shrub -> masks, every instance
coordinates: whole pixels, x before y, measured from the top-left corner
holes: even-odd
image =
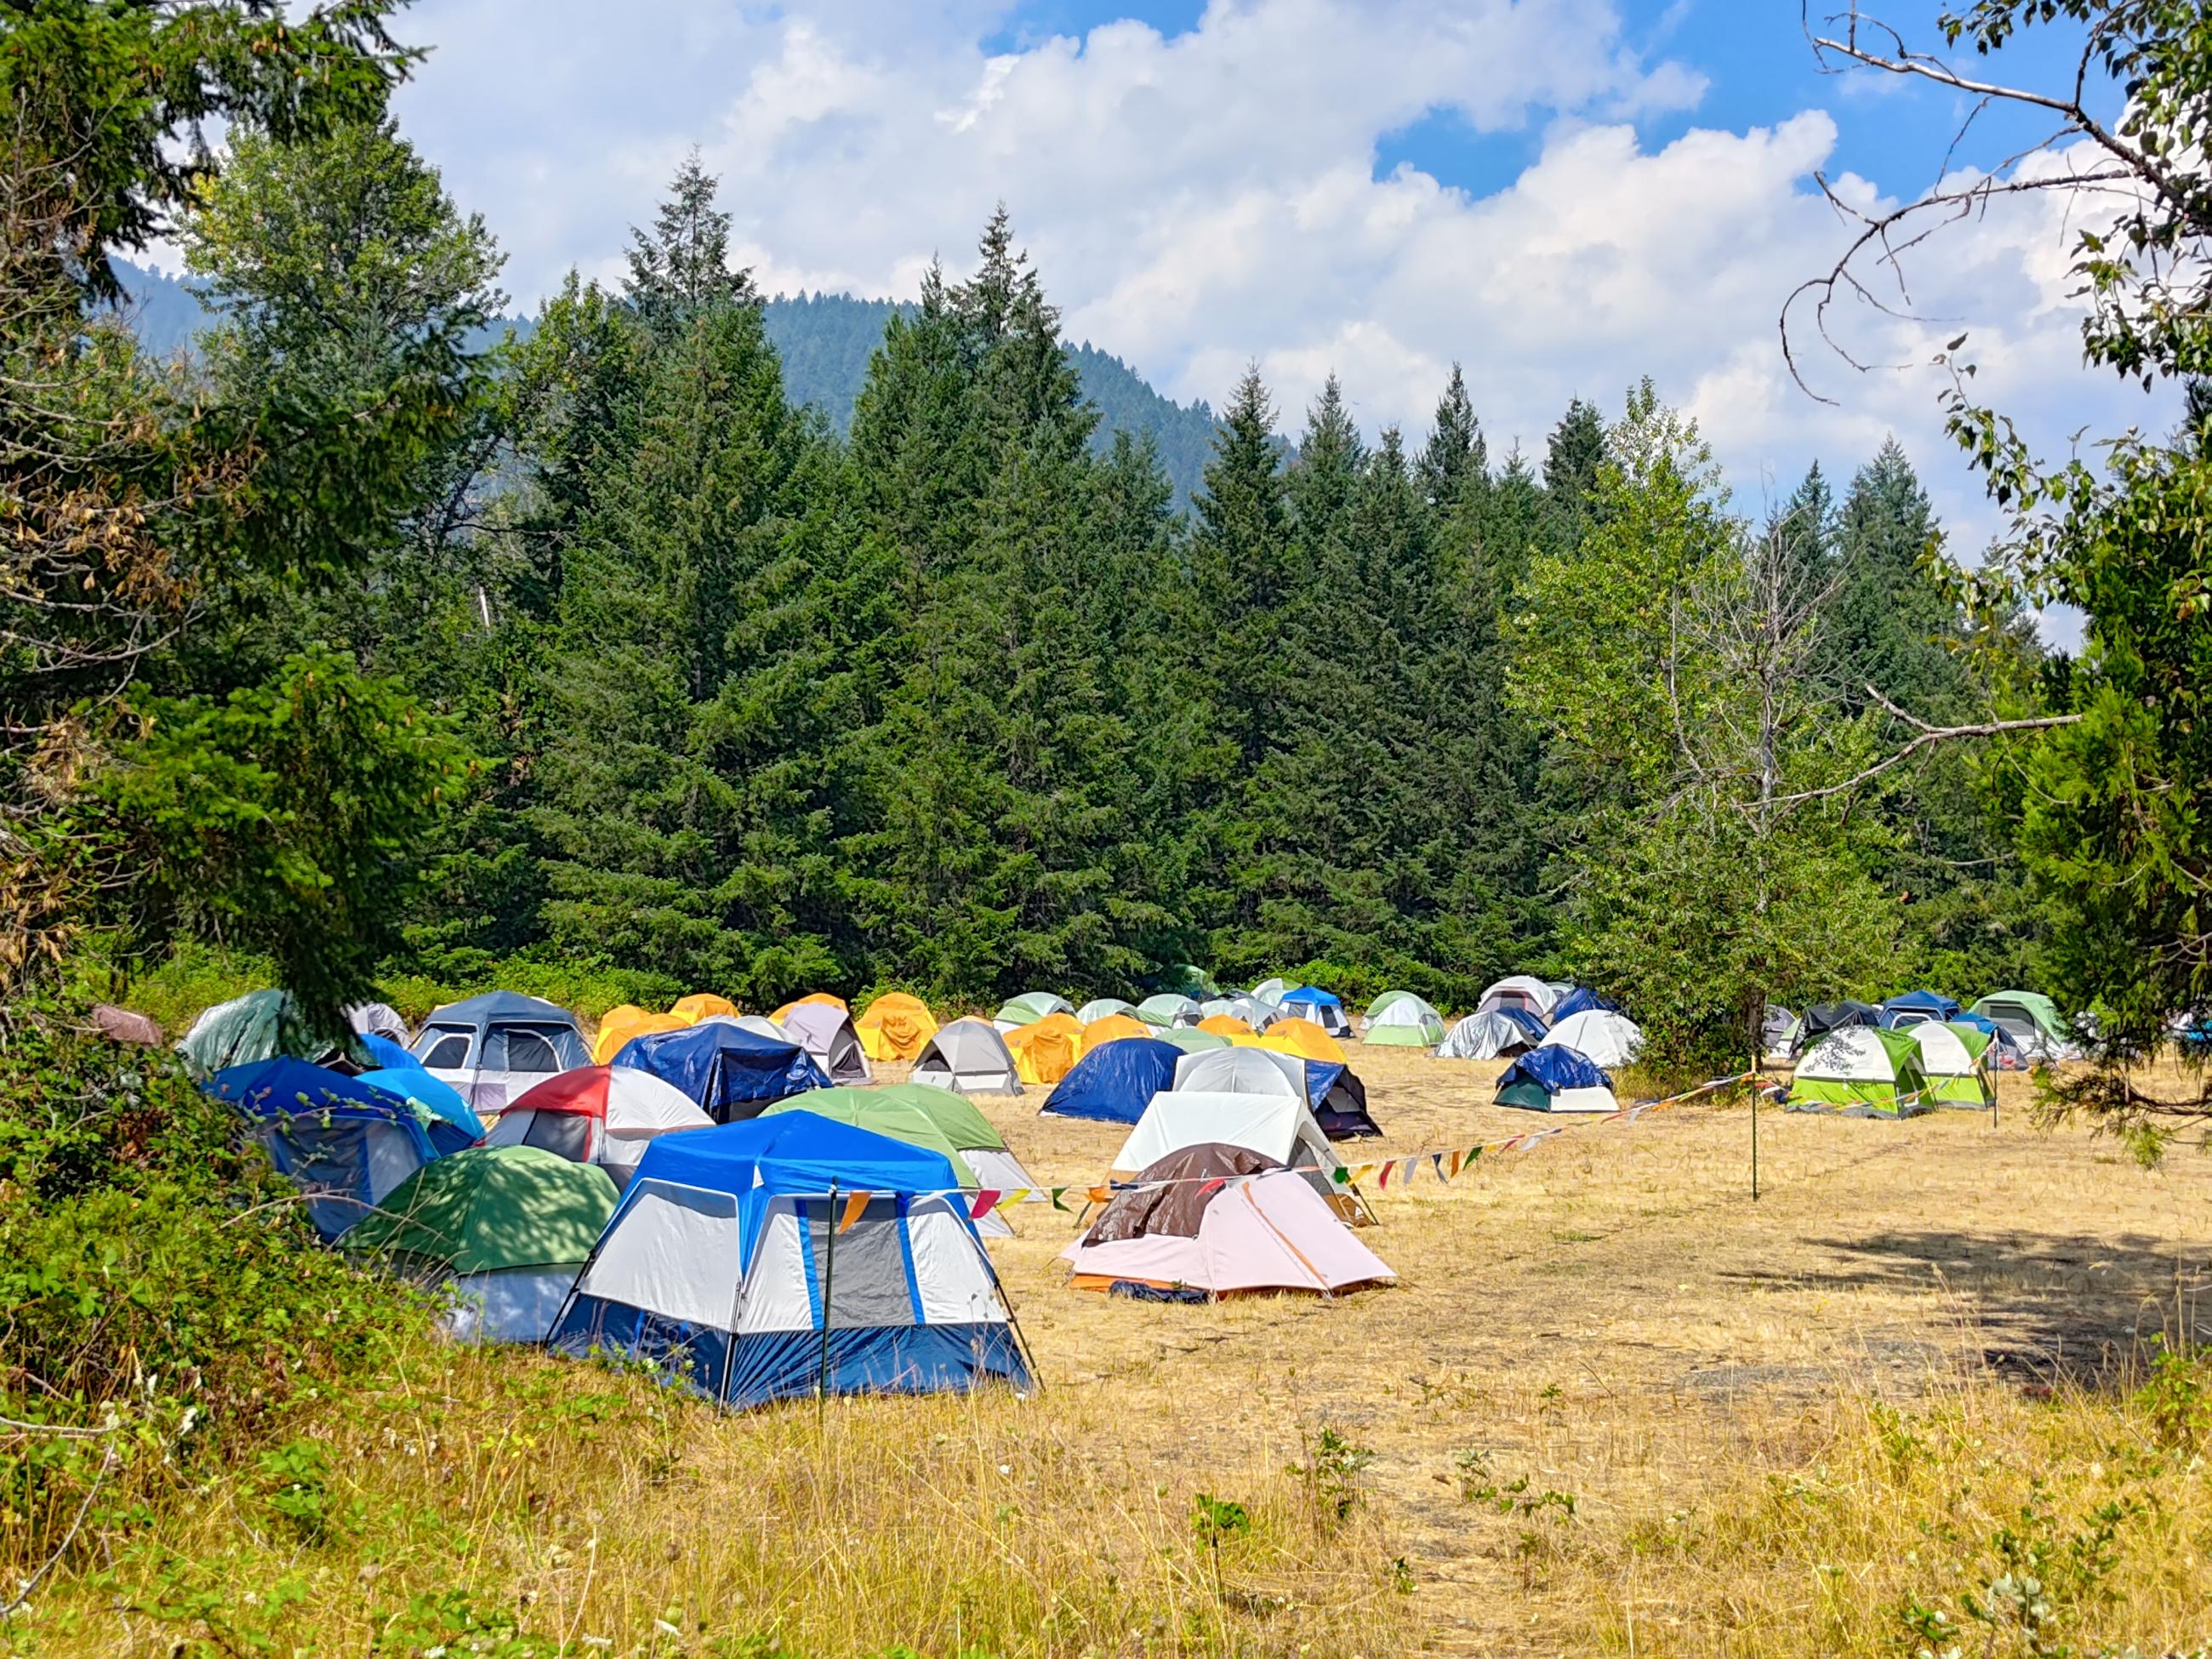
[[[199,1092],[169,1056],[52,1036],[21,1029],[0,1057],[0,1562],[40,1562],[82,1531],[94,1534],[208,1462],[229,1462],[266,1438],[292,1406],[365,1371],[393,1334],[409,1333],[424,1316],[419,1298],[398,1285],[356,1273],[318,1244],[291,1188],[241,1139],[231,1111]]]

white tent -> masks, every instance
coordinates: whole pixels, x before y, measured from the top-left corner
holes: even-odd
[[[1177,1062],[1171,1087],[1175,1092],[1274,1095],[1307,1101],[1304,1061],[1296,1055],[1256,1047],[1238,1046],[1186,1054]]]
[[[1639,1028],[1624,1016],[1601,1009],[1589,1009],[1569,1017],[1548,1030],[1541,1046],[1560,1046],[1577,1050],[1601,1067],[1610,1068],[1631,1062],[1641,1048],[1644,1036]]]
[[[1076,1016],[1079,1023],[1086,1025],[1115,1015],[1135,1016],[1135,1006],[1119,998],[1099,998],[1088,1002],[1077,1011]]]
[[[498,1118],[484,1138],[485,1146],[526,1146],[546,1150],[570,1161],[602,1166],[618,1186],[629,1181],[650,1142],[661,1134],[708,1128],[714,1120],[678,1088],[650,1073],[631,1067],[590,1066],[558,1073],[520,1095]]]
[[[757,1014],[719,1015],[706,1016],[699,1024],[727,1024],[777,1042],[795,1043],[800,1041],[783,1025],[769,1017]]]
[[[380,1036],[403,1045],[408,1042],[410,1034],[406,1021],[389,1005],[377,1000],[349,1006],[344,1012],[349,1023],[357,1034]]]
[[[915,1061],[909,1081],[953,1090],[963,1094],[994,1093],[1020,1094],[1023,1091],[1016,1063],[1001,1035],[990,1023],[969,1017],[942,1027],[927,1043]]]
[[[1524,1051],[1538,1042],[1527,1030],[1500,1012],[1494,1010],[1463,1018],[1451,1028],[1436,1050],[1439,1057],[1475,1060],[1492,1060]]]
[[[1333,1172],[1341,1163],[1301,1096],[1279,1094],[1218,1093],[1177,1090],[1156,1094],[1112,1162],[1115,1175],[1127,1179],[1170,1152],[1211,1141],[1241,1146],[1291,1167]]]
[[[824,1003],[802,1002],[789,1007],[781,1024],[792,1040],[801,1043],[835,1085],[864,1085],[872,1081],[872,1070],[848,1013],[840,1006]]]
[[[1290,988],[1286,981],[1279,977],[1270,977],[1253,988],[1251,994],[1266,1002],[1279,1005],[1285,993]]]
[[[1246,993],[1231,992],[1201,1002],[1201,1012],[1205,1016],[1224,1015],[1243,1020],[1256,1032],[1284,1017],[1284,1011],[1278,1004]]]
[[[1504,978],[1486,988],[1478,1004],[1477,1012],[1487,1012],[1501,1006],[1521,1007],[1546,1019],[1559,1000],[1558,994],[1545,981],[1530,975],[1518,975]]]
[[[1196,1026],[1203,1016],[1198,1001],[1179,994],[1163,993],[1147,998],[1136,1007],[1134,1017],[1151,1025],[1164,1028]]]

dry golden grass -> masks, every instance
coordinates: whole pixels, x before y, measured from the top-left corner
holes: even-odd
[[[1057,1256],[1073,1222],[1035,1204],[994,1249],[1048,1385],[1039,1397],[865,1401],[723,1419],[598,1370],[516,1356],[417,1356],[403,1384],[374,1402],[337,1404],[312,1431],[332,1447],[330,1539],[302,1543],[273,1523],[252,1471],[118,1564],[113,1582],[70,1581],[14,1639],[49,1653],[164,1651],[210,1624],[179,1597],[203,1592],[287,1651],[420,1651],[410,1596],[459,1584],[567,1652],[714,1652],[763,1633],[797,1653],[1164,1653],[1908,1654],[1907,1597],[1957,1620],[2002,1565],[1996,1534],[2046,1533],[2061,1556],[2107,1500],[2136,1504],[2097,1547],[2114,1560],[2064,1613],[2076,1651],[2198,1644],[2212,1635],[2212,1510],[2203,1461],[2143,1405],[2129,1403],[2152,1334],[2185,1339],[2194,1317],[2212,1165],[2184,1158],[2147,1173],[2087,1134],[2033,1127],[2026,1079],[2008,1078],[1999,1117],[1944,1112],[1897,1124],[1760,1112],[1761,1199],[1748,1196],[1750,1115],[1742,1105],[1690,1104],[1626,1128],[1586,1124],[1536,1149],[1380,1197],[1369,1238],[1401,1283],[1339,1299],[1255,1298],[1212,1308],[1134,1304],[1067,1290]],[[1371,1156],[1504,1138],[1533,1121],[1486,1105],[1498,1066],[1354,1050],[1386,1137]],[[983,1106],[1039,1180],[1088,1184],[1108,1167],[1120,1130],[1035,1116],[1039,1092]],[[1334,1529],[1291,1474],[1322,1426],[1372,1453],[1349,1522]],[[1193,1522],[1197,1493],[1245,1503],[1255,1520],[1214,1558]],[[289,1572],[307,1588],[272,1614],[265,1592]],[[2036,1479],[2048,1481],[2048,1522],[2022,1520]],[[171,1615],[114,1611],[167,1598]]]

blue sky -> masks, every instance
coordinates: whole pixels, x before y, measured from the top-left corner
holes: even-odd
[[[1935,351],[1967,330],[1990,392],[2050,450],[2076,428],[2159,421],[2162,408],[2082,373],[2060,216],[2025,205],[1951,231],[1908,270],[1914,318],[1840,313],[1838,331],[1879,373],[1857,374],[1816,349],[1807,361],[1826,403],[1796,387],[1783,363],[1777,316],[1792,289],[1839,254],[1850,233],[1815,187],[1817,172],[1868,208],[1886,206],[1931,180],[1966,110],[1947,90],[1872,74],[1822,75],[1790,0],[418,0],[403,26],[435,51],[398,106],[403,126],[508,250],[507,287],[532,307],[569,270],[617,277],[629,225],[648,219],[665,180],[693,144],[720,178],[738,249],[764,289],[911,295],[933,256],[958,272],[994,204],[1005,202],[1072,334],[1121,356],[1170,396],[1219,401],[1248,363],[1259,365],[1291,427],[1331,372],[1370,433],[1396,423],[1418,439],[1453,362],[1462,362],[1495,451],[1539,445],[1571,396],[1613,410],[1640,376],[1699,421],[1746,511],[1787,491],[1814,458],[1845,476],[1892,434],[1906,444],[1963,545],[1985,538],[1993,519],[1942,436]],[[2071,71],[2056,44],[2031,31],[1996,67],[2031,82]],[[1986,166],[2031,137],[2025,123],[1980,122],[1958,159]],[[1927,46],[1937,0],[1904,0],[1898,10]]]

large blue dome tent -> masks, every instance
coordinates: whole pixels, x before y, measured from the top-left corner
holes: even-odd
[[[730,1022],[711,1019],[685,1029],[641,1035],[626,1042],[610,1062],[614,1067],[638,1069],[668,1083],[687,1095],[720,1124],[754,1117],[769,1103],[814,1089],[831,1087],[830,1079],[799,1042],[771,1039]]]
[[[237,1107],[252,1126],[252,1136],[267,1152],[276,1169],[304,1189],[307,1218],[326,1241],[339,1237],[404,1181],[439,1156],[428,1127],[434,1115],[386,1090],[319,1066],[287,1057],[226,1067],[202,1084],[205,1091]]]
[[[1033,1375],[949,1160],[940,1154],[799,1109],[654,1139],[547,1340],[550,1348],[578,1355],[599,1352],[656,1364],[726,1407],[740,1408],[817,1394],[915,1393],[966,1389],[994,1376],[1026,1388]]]
[[[1128,1037],[1107,1042],[1085,1054],[1053,1090],[1042,1109],[1042,1113],[1133,1125],[1142,1116],[1153,1095],[1172,1088],[1176,1068],[1184,1052],[1172,1043],[1155,1039]]]

